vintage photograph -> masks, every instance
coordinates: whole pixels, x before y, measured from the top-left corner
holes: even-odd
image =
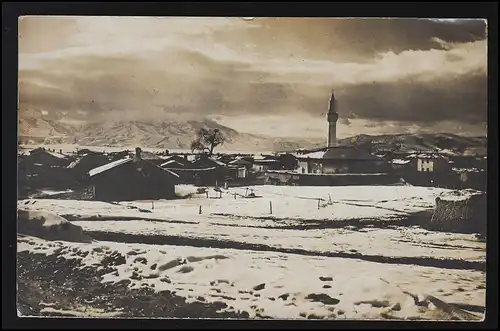
[[[486,307],[487,107],[487,21],[483,19],[393,18],[180,17],[126,16],[21,16],[18,21],[18,110],[17,311],[18,317],[263,319],[483,321]]]

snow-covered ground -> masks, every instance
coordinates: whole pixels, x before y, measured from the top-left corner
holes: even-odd
[[[104,258],[118,253],[125,257],[125,262],[116,266],[115,270],[102,276],[102,283],[130,280],[129,289],[148,286],[157,291],[171,290],[191,301],[214,302],[219,300],[228,304],[228,310],[247,311],[252,318],[258,315],[279,318],[304,318],[312,315],[318,318],[355,319],[364,318],[378,319],[387,318],[401,318],[450,319],[457,314],[465,319],[481,319],[480,314],[471,315],[457,308],[454,304],[466,303],[470,306],[485,306],[484,272],[465,270],[446,270],[429,267],[419,267],[408,265],[382,265],[375,263],[350,259],[317,257],[254,251],[176,246],[162,246],[105,242],[86,244],[59,242],[49,242],[34,238],[24,238],[18,240],[18,250],[50,255],[58,248],[64,248],[58,255],[67,259],[80,259],[84,266],[100,267]]]
[[[18,209],[49,212],[66,217],[98,239],[107,240],[88,244],[54,242],[50,244],[40,239],[31,239],[32,245],[20,240],[17,249],[51,253],[56,246],[65,247],[65,258],[78,258],[74,251],[89,251],[84,263],[99,263],[100,259],[116,251],[127,257],[125,263],[116,267],[116,272],[105,274],[103,281],[113,282],[132,277],[131,288],[146,283],[157,291],[169,289],[191,300],[221,301],[236,310],[247,311],[252,316],[260,315],[281,318],[303,318],[311,315],[327,318],[406,318],[449,319],[456,306],[441,303],[436,297],[449,303],[465,304],[485,307],[484,284],[485,243],[473,235],[430,231],[408,224],[404,226],[393,223],[433,209],[436,197],[451,191],[445,189],[407,186],[290,187],[280,186],[254,186],[222,190],[222,195],[210,188],[207,194],[196,194],[187,199],[109,203],[104,202],[45,199],[31,199],[18,201]],[[196,192],[195,187],[183,186],[176,190],[184,195]],[[195,247],[188,247],[189,240],[197,242]],[[257,198],[244,198],[252,192]],[[404,290],[416,294],[415,300]],[[140,283],[136,274],[142,274]],[[157,247],[151,243],[163,243]]]
[[[281,186],[252,186],[223,190],[222,194],[209,189],[208,195],[198,194],[190,199],[124,202],[113,204],[103,202],[62,200],[38,200],[34,203],[27,200],[20,201],[18,205],[34,210],[51,211],[60,214],[72,214],[85,216],[98,215],[107,217],[132,216],[145,215],[136,209],[126,209],[122,206],[129,206],[149,210],[147,217],[155,219],[191,221],[201,220],[213,213],[248,217],[248,222],[253,217],[269,217],[287,220],[292,219],[333,221],[351,219],[378,219],[383,221],[402,218],[416,212],[432,209],[435,204],[435,198],[440,194],[450,190],[430,187],[398,186],[349,186],[327,187]],[[260,198],[243,198],[252,192]],[[202,213],[198,213],[201,205]]]

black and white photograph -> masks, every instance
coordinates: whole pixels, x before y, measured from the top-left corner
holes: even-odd
[[[488,20],[475,18],[364,18],[140,16],[26,16],[18,18],[17,271],[17,317],[143,318],[323,320],[484,321],[486,307],[486,277],[488,81]]]

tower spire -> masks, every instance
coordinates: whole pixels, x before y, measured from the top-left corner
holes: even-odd
[[[337,104],[334,93],[334,90],[332,89],[329,105],[328,116],[327,114],[328,126],[328,138],[327,147],[334,147],[336,144],[336,123],[338,119],[337,106]]]

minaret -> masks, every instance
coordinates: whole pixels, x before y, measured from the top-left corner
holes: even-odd
[[[338,119],[337,107],[337,103],[334,95],[334,91],[332,90],[331,98],[330,98],[328,115],[327,116],[329,128],[328,131],[328,138],[327,147],[334,147],[336,144],[336,123]]]

